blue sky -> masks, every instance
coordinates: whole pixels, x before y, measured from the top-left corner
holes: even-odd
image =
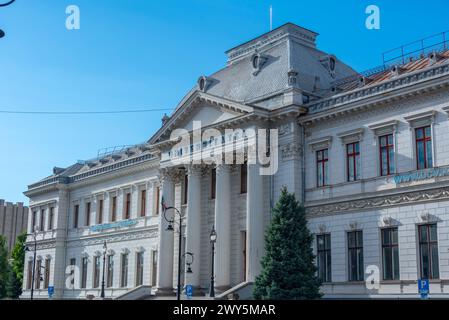
[[[17,0],[12,6],[0,8],[0,28],[6,31],[6,37],[0,40],[0,110],[57,111],[79,111],[165,108],[172,109],[196,82],[200,75],[210,74],[224,66],[226,61],[224,51],[261,34],[269,30],[268,6],[273,5],[273,26],[277,27],[287,22],[292,22],[320,33],[317,42],[320,49],[335,55],[359,71],[380,65],[382,52],[417,39],[449,29],[447,18],[449,0],[436,0],[424,4],[420,1],[370,1],[358,0],[336,1],[194,0],[190,1],[120,0]],[[163,111],[149,113],[110,115],[34,115],[0,114],[0,199],[29,202],[22,193],[27,185],[50,174],[53,166],[67,166],[79,160],[93,158],[101,148],[117,145],[135,144],[145,141],[159,128]],[[68,31],[65,27],[65,8],[71,4],[79,5],[81,13],[81,30]],[[369,30],[365,28],[365,8],[372,3],[381,9],[381,30]]]

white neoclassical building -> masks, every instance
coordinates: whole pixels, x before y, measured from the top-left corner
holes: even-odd
[[[214,258],[215,287],[219,298],[233,292],[248,298],[254,280],[260,271],[260,262],[264,249],[264,230],[270,222],[271,209],[277,200],[282,186],[286,186],[305,206],[314,242],[319,277],[323,280],[322,290],[327,298],[418,297],[417,279],[430,279],[431,297],[449,297],[449,50],[433,50],[363,74],[357,72],[334,56],[316,48],[316,33],[289,23],[226,52],[228,59],[224,68],[208,76],[202,76],[169,117],[165,115],[161,128],[144,144],[133,146],[64,168],[54,168],[52,175],[28,186],[25,194],[30,198],[29,231],[37,230],[28,239],[30,250],[26,256],[23,298],[29,297],[33,287],[35,298],[48,298],[47,287],[55,287],[54,298],[83,298],[100,296],[104,265],[106,298],[139,298],[172,295],[177,286],[178,254],[181,249],[181,283],[192,286],[195,295],[204,295],[209,291],[212,265],[210,234],[213,227],[217,235]],[[182,216],[181,247],[178,240],[179,224],[169,222],[177,210]],[[37,242],[36,261],[33,248],[34,235]],[[366,285],[367,278],[376,280],[374,284]],[[36,272],[32,284],[33,264]],[[176,209],[162,210],[162,206]]]

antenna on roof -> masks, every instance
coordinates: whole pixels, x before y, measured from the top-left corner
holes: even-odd
[[[270,5],[269,13],[270,19],[270,31],[272,31],[272,24],[273,12],[272,5]]]

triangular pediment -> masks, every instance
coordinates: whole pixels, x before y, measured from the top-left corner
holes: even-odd
[[[201,127],[210,127],[248,114],[254,111],[252,107],[240,103],[217,97],[198,91],[194,91],[184,99],[165,123],[148,142],[154,144],[169,139],[171,132],[176,129],[184,129],[188,131],[193,130],[193,121],[201,121]]]

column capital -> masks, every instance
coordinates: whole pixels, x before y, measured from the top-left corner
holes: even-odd
[[[218,164],[213,167],[216,169],[216,174],[224,173],[228,173],[232,171],[233,169],[233,165],[223,164]]]
[[[179,168],[163,168],[159,169],[159,179],[163,184],[165,180],[166,181],[169,181],[175,183],[179,182],[180,181],[182,176],[183,176],[183,170]]]
[[[201,164],[189,164],[185,166],[188,176],[199,176],[203,175],[205,170],[205,166]]]

